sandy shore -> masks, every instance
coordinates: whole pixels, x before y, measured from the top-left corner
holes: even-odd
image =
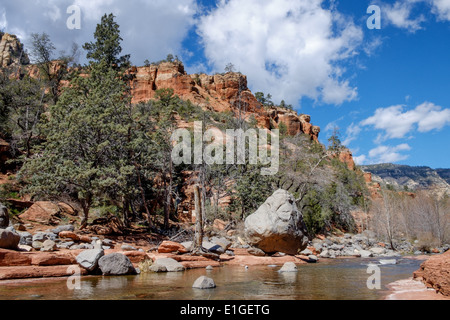
[[[401,280],[392,283],[388,285],[390,292],[384,300],[450,300],[450,297],[446,297],[442,295],[437,293],[434,289],[430,289],[425,286],[425,284],[412,278],[409,279]]]

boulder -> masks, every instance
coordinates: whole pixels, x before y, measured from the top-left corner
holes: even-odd
[[[108,276],[115,276],[132,274],[136,274],[136,270],[128,257],[123,254],[119,253],[113,253],[104,256],[99,259],[98,264],[101,271],[103,275]]]
[[[76,258],[77,263],[82,267],[87,270],[92,272],[93,271],[98,268],[98,262],[100,258],[104,256],[104,251],[102,250],[90,249],[92,250],[87,250],[80,253]]]
[[[41,201],[33,204],[30,208],[20,215],[20,219],[49,225],[50,224],[57,224],[60,220],[59,216],[61,212],[60,207],[56,204],[46,201]]]
[[[195,281],[192,287],[196,289],[211,289],[216,288],[216,285],[213,279],[209,278],[205,276],[201,276]]]
[[[257,256],[262,257],[266,256],[265,252],[260,249],[256,248],[249,248],[248,251],[248,253],[254,256]]]
[[[213,244],[220,245],[225,251],[229,249],[231,247],[232,243],[228,240],[226,238],[220,237],[222,238],[214,237],[210,240]]]
[[[177,252],[183,254],[183,253],[187,253],[188,251],[182,244],[170,241],[165,241],[161,243],[161,244],[158,248],[158,253],[173,253]]]
[[[69,232],[73,232],[75,230],[74,226],[69,224],[70,225],[62,225],[50,230],[50,232],[57,234],[58,234],[65,231]]]
[[[9,215],[8,210],[4,205],[0,203],[0,229],[6,229],[9,225]]]
[[[385,248],[375,247],[376,248],[371,248],[370,251],[371,252],[375,255],[381,255],[385,253],[386,251],[386,249]]]
[[[78,235],[71,231],[62,231],[60,232],[59,233],[59,237],[63,239],[70,239],[74,241],[79,241],[80,239],[80,237]]]
[[[270,197],[266,201],[259,209],[245,220],[245,233],[248,240],[248,243],[262,250],[267,253],[283,252],[287,254],[294,255],[306,249],[308,241],[306,228],[303,221],[303,217],[297,208],[294,197],[288,192],[284,190],[278,190]]]
[[[373,253],[367,250],[358,250],[361,256],[361,258],[366,258],[373,257]]]
[[[46,240],[56,240],[57,236],[56,234],[49,232],[38,232],[33,235],[32,241],[36,241],[43,242]]]
[[[177,272],[184,271],[185,269],[183,265],[175,260],[170,258],[160,258],[162,259],[157,259],[150,268],[151,271],[156,272]],[[155,271],[155,270],[159,270],[160,271]]]
[[[50,240],[45,240],[40,250],[44,252],[53,252],[57,247],[56,243],[54,241]]]
[[[0,229],[0,248],[5,249],[13,249],[11,250],[17,249],[20,242],[20,236],[17,234],[10,231],[4,229]]]
[[[298,269],[295,263],[293,262],[286,262],[283,266],[279,271],[280,273],[289,272],[298,272]]]
[[[33,241],[32,244],[32,248],[34,248],[36,250],[40,250],[42,247],[43,246],[43,242],[41,241]]]
[[[33,237],[31,233],[27,232],[18,232],[18,233],[20,237],[20,244],[22,245],[31,246],[33,241]]]
[[[121,250],[124,251],[136,251],[138,250],[134,247],[128,244],[124,244],[121,246]]]

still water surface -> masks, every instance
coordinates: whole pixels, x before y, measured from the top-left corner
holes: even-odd
[[[27,300],[31,299],[60,300],[201,300],[340,300],[375,300],[384,298],[387,290],[386,285],[397,280],[410,278],[413,272],[419,268],[421,261],[401,257],[397,265],[380,265],[382,290],[368,290],[367,285],[367,279],[372,275],[367,273],[368,263],[378,264],[378,259],[344,259],[325,261],[316,264],[300,265],[298,273],[279,273],[280,266],[276,267],[260,266],[251,267],[247,270],[240,266],[227,266],[209,271],[204,269],[190,270],[179,273],[149,274],[142,274],[138,276],[116,277],[86,277],[82,278],[80,290],[69,290],[66,285],[67,279],[62,279],[9,282],[0,284],[0,300]],[[198,290],[191,287],[194,281],[201,275],[206,275],[214,279],[218,288],[210,290]]]

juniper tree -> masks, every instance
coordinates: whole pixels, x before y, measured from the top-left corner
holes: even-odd
[[[30,183],[24,192],[49,197],[59,197],[65,194],[78,201],[84,212],[82,227],[86,226],[90,209],[95,200],[107,198],[121,202],[126,213],[129,202],[130,191],[128,182],[134,171],[134,167],[129,161],[132,123],[130,98],[127,85],[117,63],[124,59],[116,57],[121,53],[119,29],[114,27],[113,15],[102,17],[102,23],[98,25],[95,36],[97,43],[86,45],[88,49],[88,59],[92,59],[85,75],[74,75],[55,105],[50,107],[48,121],[43,127],[47,140],[37,154],[25,164],[22,173]]]

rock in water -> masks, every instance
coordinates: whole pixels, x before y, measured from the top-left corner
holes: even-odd
[[[7,230],[1,229],[0,230],[0,248],[5,249],[10,249],[14,250],[17,249],[20,241],[20,236],[17,234]]]
[[[287,254],[294,255],[307,248],[308,239],[306,235],[306,229],[302,215],[297,208],[294,197],[288,192],[284,190],[278,190],[270,197],[266,201],[259,209],[245,220],[245,232],[249,243],[267,253],[271,253],[282,252]]]
[[[151,272],[178,272],[183,271],[185,270],[184,266],[177,261],[171,258],[161,258],[156,260],[150,268]]]
[[[280,273],[287,272],[298,272],[298,269],[295,263],[291,262],[286,262],[283,266],[279,271]]]
[[[136,274],[136,270],[128,257],[123,254],[119,253],[114,253],[107,255],[100,258],[98,263],[100,269],[105,276],[115,276],[132,274]]]
[[[213,279],[209,278],[205,276],[201,276],[201,277],[197,279],[194,283],[192,287],[198,289],[211,289],[216,288],[216,285]]]
[[[0,229],[6,229],[9,225],[9,216],[7,208],[2,204],[0,202]]]
[[[100,258],[104,256],[104,251],[102,250],[98,250],[92,249],[94,250],[87,250],[80,253],[76,258],[77,263],[82,267],[87,270],[90,271],[94,271],[98,266],[98,262]]]

